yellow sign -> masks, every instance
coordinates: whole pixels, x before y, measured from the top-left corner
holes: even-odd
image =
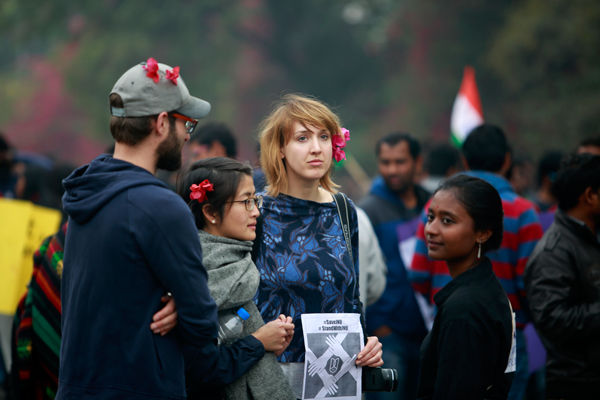
[[[0,313],[10,315],[15,313],[18,302],[26,290],[26,286],[30,282],[33,266],[32,256],[45,238],[57,232],[61,221],[61,215],[59,211],[35,205],[29,202],[17,200],[0,198]]]

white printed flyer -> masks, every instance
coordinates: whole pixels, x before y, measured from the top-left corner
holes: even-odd
[[[341,314],[301,314],[306,352],[305,370],[302,400],[316,399],[360,400],[362,392],[362,369],[355,364],[357,356],[364,346],[364,338],[359,314],[342,313]]]

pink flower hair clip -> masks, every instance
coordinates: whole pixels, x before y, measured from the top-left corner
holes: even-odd
[[[332,138],[333,157],[338,164],[342,160],[346,160],[346,155],[343,149],[347,143],[350,139],[350,135],[349,130],[345,129],[346,128],[341,128],[339,135],[333,135]]]
[[[191,190],[190,197],[191,200],[196,200],[200,203],[204,202],[207,198],[207,192],[214,191],[213,184],[208,181],[210,180],[206,179],[198,185],[194,184],[191,185],[190,190]]]
[[[157,62],[154,58],[150,57],[147,61],[143,68],[147,71],[146,76],[150,78],[156,83],[158,83],[160,79],[160,77],[158,73],[159,67]]]
[[[174,70],[167,70],[165,78],[168,80],[170,80],[174,83],[173,84],[177,85],[177,79],[179,76],[180,67],[178,66],[177,66],[172,69]]]
[[[157,62],[154,58],[150,57],[147,61],[143,68],[147,71],[146,76],[152,79],[155,83],[159,83],[160,79],[159,71],[159,67]],[[173,84],[178,85],[177,80],[179,77],[180,66],[176,66],[171,70],[167,70],[165,77],[167,80],[171,80]]]

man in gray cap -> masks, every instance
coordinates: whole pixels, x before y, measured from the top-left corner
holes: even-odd
[[[215,304],[208,291],[206,272],[202,264],[201,249],[192,215],[185,202],[154,176],[157,169],[176,170],[181,166],[181,149],[200,119],[210,112],[210,103],[190,95],[177,67],[173,68],[151,59],[127,71],[118,81],[110,94],[111,132],[116,141],[114,156],[103,155],[73,172],[65,181],[64,209],[70,215],[65,245],[62,290],[62,338],[58,399],[112,399],[116,398],[139,399],[185,399],[184,364],[181,345],[191,345],[202,348],[215,342],[218,324]],[[178,329],[155,336],[150,328],[153,316],[161,306],[161,296],[171,293],[177,305]]]

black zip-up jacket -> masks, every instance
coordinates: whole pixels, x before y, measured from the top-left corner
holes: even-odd
[[[529,259],[524,276],[527,294],[534,323],[548,354],[546,363],[547,371],[547,396],[554,398],[598,398],[600,391],[600,244],[597,237],[582,223],[573,219],[561,210],[557,210],[554,222],[537,245]]]
[[[486,257],[475,267],[461,274],[451,281],[433,297],[438,309],[432,329],[425,339],[421,348],[421,370],[417,398],[421,400],[430,399],[436,400],[447,399],[475,400],[492,399],[506,399],[512,380],[513,373],[505,373],[511,350],[513,327],[509,301],[503,288],[493,271],[491,261]]]

